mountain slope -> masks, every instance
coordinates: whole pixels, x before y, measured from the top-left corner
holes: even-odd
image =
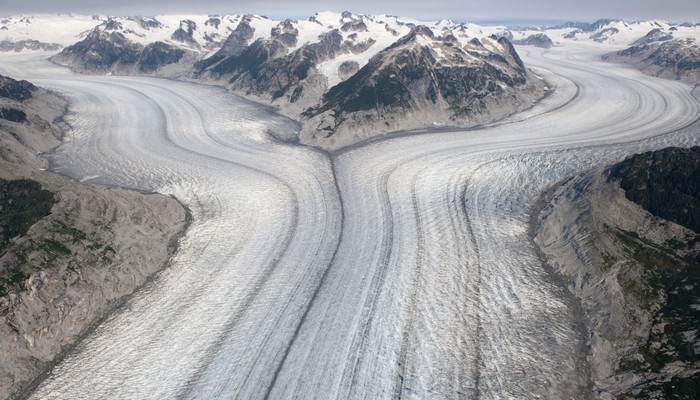
[[[650,40],[645,40],[641,43],[617,52],[605,55],[604,59],[609,61],[629,63],[649,75],[672,79],[678,79],[694,83],[700,83],[700,45],[694,38],[678,39],[671,39],[672,36],[657,36]]]
[[[589,354],[597,394],[609,393],[617,398],[666,398],[695,399],[700,393],[700,338],[697,333],[700,298],[700,233],[688,227],[697,227],[700,181],[696,178],[700,172],[700,148],[690,149],[669,149],[637,155],[606,170],[599,169],[573,178],[552,190],[534,226],[535,239],[546,259],[569,283],[569,288],[580,300],[586,315],[590,335]],[[681,226],[662,217],[670,218],[686,226]]]
[[[0,76],[0,144],[0,349],[0,398],[9,398],[25,388],[109,311],[164,266],[172,253],[177,239],[186,227],[186,212],[175,199],[158,195],[149,195],[117,189],[84,185],[46,171],[47,161],[36,154],[50,150],[60,144],[61,130],[60,118],[66,107],[65,101],[54,94],[26,82]],[[23,118],[6,118],[5,110],[14,110]]]
[[[195,65],[195,78],[223,83],[236,93],[278,106],[284,114],[301,120],[304,125],[299,139],[305,143],[327,148],[337,148],[362,139],[390,131],[440,125],[470,126],[493,121],[530,106],[532,101],[544,95],[543,83],[530,74],[507,39],[486,35],[484,28],[469,24],[455,24],[449,21],[440,21],[429,26],[386,16],[361,16],[346,12],[341,14],[320,13],[305,21],[285,20],[271,30],[270,35],[251,41],[254,31],[244,20],[234,31],[220,51]]]
[[[336,134],[359,138],[370,136],[377,131],[423,128],[426,124],[474,125],[502,118],[520,108],[526,107],[543,94],[543,90],[527,71],[511,44],[504,38],[473,39],[463,47],[454,36],[437,37],[428,27],[418,26],[412,32],[372,58],[369,63],[348,79],[331,88],[323,97],[319,105],[304,112],[308,128],[302,132],[302,140],[322,143],[330,137],[332,145],[343,145],[343,139],[332,142]]]
[[[95,28],[85,39],[71,46],[66,47],[62,52],[52,57],[52,61],[69,66],[74,70],[85,73],[128,73],[132,72],[147,73],[153,73],[169,65],[176,64],[184,60],[188,59],[186,50],[158,41],[145,46],[131,41],[119,32],[108,32]]]
[[[173,77],[187,76],[201,81],[222,84],[235,93],[275,106],[286,116],[301,120],[303,127],[298,139],[304,143],[327,148],[336,148],[390,131],[438,126],[473,126],[494,121],[526,108],[544,94],[544,84],[527,70],[507,38],[510,34],[505,27],[486,27],[443,20],[427,23],[386,15],[358,15],[350,13],[320,12],[304,20],[275,21],[255,15],[212,16],[110,17],[94,17],[93,28],[75,33],[88,22],[83,18],[67,17],[65,23],[74,27],[67,31],[80,38],[51,59],[81,73],[104,74],[144,74]],[[6,23],[8,32],[17,27],[14,18]],[[44,16],[35,21],[51,20]]]

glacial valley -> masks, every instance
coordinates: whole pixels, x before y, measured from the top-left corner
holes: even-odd
[[[359,136],[330,145],[303,145],[304,125],[268,106],[237,96],[240,87],[222,87],[206,82],[152,76],[80,74],[48,61],[44,52],[1,55],[0,73],[53,90],[70,101],[65,121],[70,127],[60,147],[46,156],[52,170],[84,183],[120,187],[171,195],[188,207],[193,219],[169,266],[79,342],[27,396],[35,399],[96,398],[436,398],[608,398],[621,392],[613,374],[597,371],[584,308],[558,272],[546,266],[531,231],[531,215],[543,193],[558,182],[594,166],[614,164],[635,153],[672,146],[700,146],[700,102],[692,84],[649,76],[630,67],[600,60],[603,55],[625,47],[621,44],[557,39],[554,47],[516,46],[518,60],[527,68],[519,71],[539,95],[517,97],[517,108],[466,128],[428,123],[425,129]],[[510,47],[496,37],[489,46]],[[494,92],[511,94],[509,87]]]

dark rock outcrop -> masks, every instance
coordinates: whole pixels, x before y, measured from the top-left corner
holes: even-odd
[[[359,71],[359,63],[355,61],[344,61],[338,68],[338,75],[341,80],[345,80],[349,78],[355,74]]]
[[[550,37],[543,33],[539,33],[537,34],[531,35],[523,39],[516,40],[512,40],[512,43],[516,45],[526,45],[544,48],[550,48],[555,46]]]
[[[135,17],[129,19],[136,21],[141,28],[147,30],[155,29],[160,28],[163,26],[160,22],[152,18],[148,18],[140,16]]]
[[[143,48],[141,45],[132,42],[119,32],[104,32],[97,28],[89,33],[85,39],[71,46],[66,47],[63,51],[52,58],[53,61],[70,66],[83,72],[104,73],[114,70],[118,70],[123,66],[130,66],[136,63]]]
[[[700,45],[692,39],[683,39],[635,45],[615,53],[604,55],[603,59],[615,62],[622,62],[630,64],[650,75],[666,78],[683,80],[694,83],[700,83]]]
[[[56,202],[55,196],[52,192],[42,189],[38,182],[25,179],[7,181],[0,178],[0,254],[4,252],[11,239],[17,237],[25,235],[31,226],[50,213],[52,207]],[[0,273],[5,275],[0,277],[0,297],[7,293],[7,284],[18,282],[10,276],[10,271],[0,269]]]
[[[0,75],[0,97],[21,102],[31,98],[36,89],[34,85],[29,82],[24,80],[18,81],[11,78]]]
[[[68,47],[51,59],[56,62],[68,66],[80,72],[93,73],[106,73],[110,72],[125,73],[136,71],[143,73],[155,73],[165,66],[180,62],[186,54],[186,50],[161,42],[150,43],[146,46],[132,42],[119,32],[106,32],[96,28],[82,41]]]
[[[655,28],[650,31],[643,37],[637,40],[632,43],[633,46],[648,44],[655,42],[667,41],[673,39],[673,35],[665,32],[658,28]]]
[[[611,171],[611,179],[619,179],[620,185],[625,191],[626,197],[644,208],[654,215],[671,221],[700,233],[700,146],[689,149],[673,148],[636,155],[616,165]]]
[[[199,48],[199,45],[195,39],[194,40],[193,34],[197,27],[195,22],[191,20],[182,20],[180,23],[180,27],[171,35],[171,39],[178,42],[185,43],[193,47]]]
[[[141,53],[138,63],[139,71],[145,73],[152,73],[158,70],[162,67],[166,65],[178,63],[185,56],[185,50],[173,47],[162,42],[155,42],[146,46]]]
[[[595,41],[598,42],[603,42],[612,36],[619,33],[619,29],[612,27],[611,27],[601,30],[601,31],[591,35],[590,39]]]
[[[39,50],[44,51],[56,51],[61,49],[63,47],[57,43],[46,43],[31,39],[14,42],[7,40],[0,41],[0,52],[20,52],[26,49],[35,51]]]
[[[0,107],[0,119],[2,119],[17,123],[23,122],[27,120],[27,116],[25,112],[21,110],[15,108],[9,107]]]

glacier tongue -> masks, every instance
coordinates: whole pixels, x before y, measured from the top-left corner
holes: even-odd
[[[524,59],[559,90],[527,112],[481,130],[403,135],[355,146],[328,156],[313,149],[278,142],[266,132],[298,129],[292,122],[216,88],[158,79],[123,77],[30,76],[32,69],[16,67],[22,58],[4,59],[1,69],[64,93],[73,100],[68,120],[74,130],[51,159],[56,170],[78,178],[97,175],[96,182],[164,192],[177,196],[193,210],[194,222],[171,266],[69,354],[35,392],[33,398],[262,398],[459,398],[463,397],[584,398],[590,390],[585,350],[586,338],[569,294],[542,266],[528,237],[528,213],[541,190],[560,179],[595,163],[612,163],[633,152],[669,145],[692,145],[700,141],[691,124],[700,117],[700,107],[686,84],[650,78],[630,69],[596,61],[600,46],[585,43],[524,51]]]

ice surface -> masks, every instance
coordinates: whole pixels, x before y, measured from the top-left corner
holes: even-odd
[[[664,146],[698,144],[697,126],[689,126],[700,117],[700,107],[687,84],[648,77],[632,69],[597,61],[610,48],[590,43],[569,43],[552,49],[522,48],[523,60],[558,90],[528,111],[480,130],[401,135],[351,148],[328,157],[316,150],[274,141],[266,132],[297,129],[293,123],[216,88],[167,80],[127,77],[80,77],[27,57],[5,57],[0,64],[0,72],[61,91],[73,101],[68,121],[74,129],[51,160],[58,171],[93,182],[156,190],[177,196],[191,208],[195,219],[170,267],[101,326],[58,365],[33,396],[41,399],[120,398],[390,398],[583,398],[589,390],[583,333],[569,294],[543,268],[527,235],[529,209],[544,187],[593,164],[614,162],[631,153]]]

